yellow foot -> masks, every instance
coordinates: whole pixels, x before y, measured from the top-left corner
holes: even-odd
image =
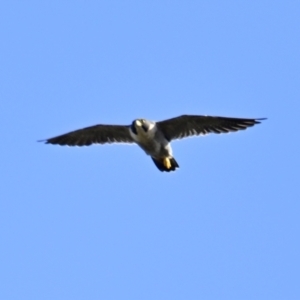
[[[171,167],[171,164],[169,158],[164,158],[163,161],[164,166],[168,169],[172,168]]]

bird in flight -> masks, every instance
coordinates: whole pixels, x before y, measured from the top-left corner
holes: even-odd
[[[205,135],[210,133],[214,133],[218,134],[223,133],[234,132],[245,129],[259,123],[266,118],[249,119],[245,118],[235,118],[193,115],[184,115],[177,117],[157,122],[151,121],[144,119],[136,119],[129,125],[97,125],[73,131],[68,133],[44,140],[45,144],[53,144],[73,146],[88,146],[92,144],[119,143],[135,143],[142,148],[147,155],[151,156],[154,163],[159,170],[168,172],[176,170],[179,166],[172,154],[172,149],[170,143],[173,140],[180,139],[191,136]]]

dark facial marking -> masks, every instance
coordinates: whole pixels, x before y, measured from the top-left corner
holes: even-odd
[[[137,131],[135,125],[135,121],[133,121],[131,125],[131,131],[136,135],[137,135]]]
[[[143,130],[146,132],[148,132],[150,125],[148,122],[143,122],[142,125]]]

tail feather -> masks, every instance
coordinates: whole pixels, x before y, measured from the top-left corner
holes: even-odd
[[[179,166],[175,159],[173,157],[167,158],[159,158],[159,159],[152,157],[152,159],[154,163],[159,170],[163,172],[166,171],[166,172],[175,171],[177,167],[178,169],[179,167]]]

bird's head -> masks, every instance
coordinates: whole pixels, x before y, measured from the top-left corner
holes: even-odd
[[[138,131],[142,130],[147,133],[150,128],[151,123],[148,121],[144,119],[137,119],[132,122],[131,129],[134,134],[138,134]]]

